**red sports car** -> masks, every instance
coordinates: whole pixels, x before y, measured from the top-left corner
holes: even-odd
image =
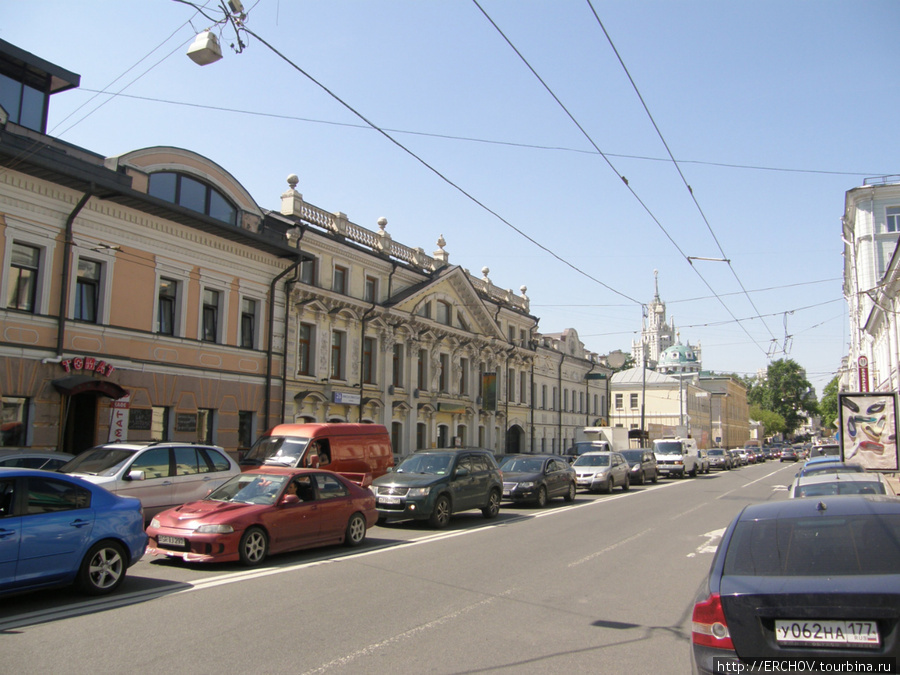
[[[147,552],[154,555],[176,557],[190,562],[239,561],[249,566],[260,564],[268,554],[341,543],[356,547],[364,540],[367,530],[377,522],[374,494],[339,475],[325,470],[267,467],[235,476],[212,492],[204,499],[164,511],[153,518],[147,530],[149,541]]]

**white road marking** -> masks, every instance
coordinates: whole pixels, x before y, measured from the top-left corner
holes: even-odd
[[[694,557],[699,554],[708,553],[715,553],[718,547],[719,541],[724,534],[725,528],[721,528],[707,533],[703,535],[707,540],[706,542],[696,549],[696,551],[687,555],[689,558]]]

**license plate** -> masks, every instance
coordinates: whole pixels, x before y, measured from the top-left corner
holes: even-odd
[[[510,490],[504,490],[503,492],[503,496],[509,496],[510,494]]]
[[[876,621],[801,621],[775,620],[776,641],[782,644],[803,645],[819,645],[877,647],[880,643],[877,625]]]
[[[378,497],[377,502],[380,504],[389,504],[393,505],[400,504],[401,500],[400,497]]]
[[[185,547],[185,539],[180,537],[175,537],[164,535],[158,535],[158,543],[161,545],[168,545],[172,546]]]

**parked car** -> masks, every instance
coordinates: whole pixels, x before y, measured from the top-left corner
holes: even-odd
[[[377,520],[374,497],[370,491],[333,472],[321,470],[266,467],[234,476],[206,497],[163,512],[153,518],[147,530],[150,539],[148,553],[158,556],[176,557],[188,562],[239,561],[248,566],[259,565],[268,555],[308,548],[342,543],[357,547]]]
[[[102,595],[116,590],[125,578],[127,569],[139,560],[144,553],[147,542],[140,502],[136,499],[117,496],[87,481],[53,472],[16,468],[0,468],[0,593],[17,592],[52,586],[75,584],[81,591],[91,595]]]
[[[39,452],[16,449],[0,450],[0,467],[9,467],[39,469],[50,471],[55,471],[75,456],[71,454],[53,451]]]
[[[834,496],[833,495],[875,494],[897,496],[891,485],[881,473],[851,471],[833,473],[827,472],[820,472],[798,477],[789,496],[793,498]]]
[[[395,464],[389,433],[384,425],[345,423],[309,423],[305,424],[279,424],[263,434],[240,461],[242,471],[263,466],[282,466],[300,468],[324,468],[340,474],[364,487],[368,486],[373,479],[386,473]]]
[[[838,457],[828,459],[834,461],[816,461],[816,458],[807,461],[796,474],[789,488],[789,497],[797,497],[796,489],[801,479],[807,476],[818,474],[855,473],[864,473],[865,469],[861,465],[855,464],[847,464],[839,461]]]
[[[230,478],[240,473],[240,468],[221,447],[180,442],[120,442],[101,445],[83,452],[62,466],[59,470],[99,485],[116,494],[139,498],[143,506],[146,520],[168,508],[201,499]]]
[[[714,448],[709,450],[708,454],[709,458],[709,465],[711,469],[714,468],[725,470],[730,470],[733,466],[733,461],[729,452],[723,449],[718,448]]]
[[[696,450],[696,445],[693,439],[659,439],[652,442],[660,473],[664,475],[682,478],[687,475],[695,476],[702,471],[701,460]]]
[[[726,449],[726,453],[730,456],[732,464],[732,469],[740,468],[744,464],[738,450],[732,449]]]
[[[842,661],[868,657],[900,658],[898,607],[900,603],[900,500],[881,496],[846,496],[758,503],[746,507],[726,529],[693,609],[691,661],[695,673],[707,674],[747,669],[737,661],[740,657],[790,662],[839,657]]]
[[[421,451],[409,456],[395,470],[376,479],[372,484],[379,521],[414,520],[426,520],[435,528],[447,528],[454,513],[479,508],[486,519],[498,516],[503,488],[503,477],[491,451],[480,448],[458,448],[453,449]]]
[[[552,455],[524,454],[526,455],[508,455],[499,466],[503,477],[503,499],[518,502],[532,502],[539,507],[544,507],[550,499],[560,496],[569,502],[574,500],[576,493],[576,472],[563,457]]]
[[[782,462],[789,461],[796,462],[801,459],[800,454],[794,447],[787,446],[782,449],[780,456],[780,461]]]
[[[654,452],[651,448],[640,448],[621,451],[622,456],[624,456],[630,467],[629,479],[631,484],[642,485],[649,481],[655,484],[658,482],[659,474],[657,462]]]
[[[630,467],[624,456],[618,452],[604,452],[588,452],[578,457],[573,464],[576,474],[577,486],[582,489],[609,493],[616,487],[621,487],[623,491],[628,491],[630,487]]]

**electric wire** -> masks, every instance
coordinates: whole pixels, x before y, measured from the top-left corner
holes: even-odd
[[[615,173],[635,199],[679,253],[690,265],[694,272],[714,296],[730,316],[738,321],[736,316],[707,280],[691,262],[689,258],[655,214],[630,185],[626,177],[622,175],[608,157],[599,147],[563,103],[506,35],[481,6],[477,0],[472,0],[475,5],[501,36],[564,112]],[[748,329],[739,322],[742,328],[758,349],[768,357],[768,353],[750,333]]]

